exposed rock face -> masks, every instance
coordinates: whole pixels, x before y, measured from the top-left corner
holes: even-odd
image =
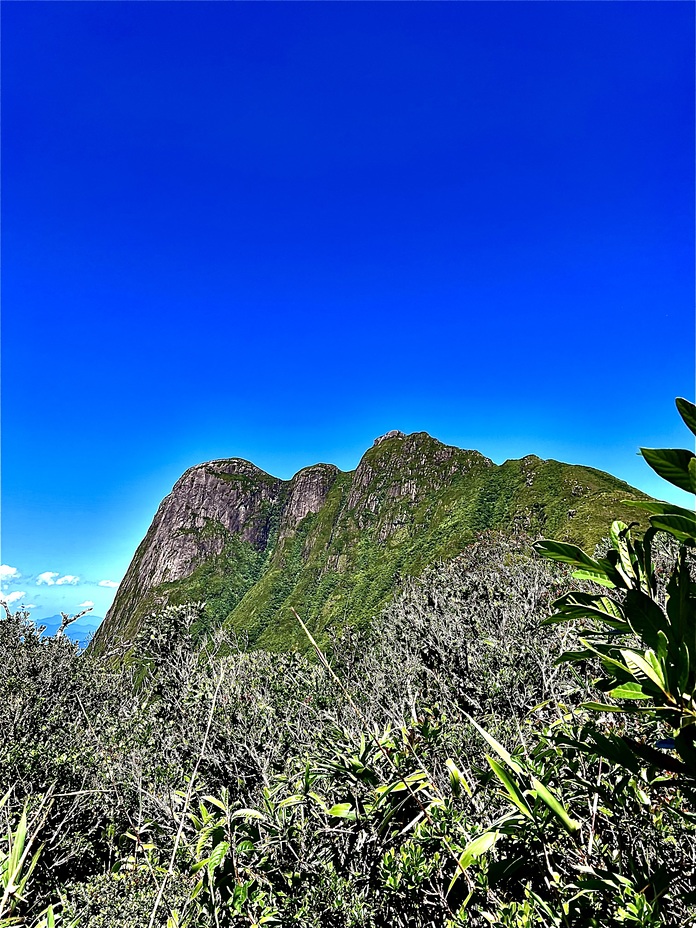
[[[442,444],[423,432],[407,435],[395,429],[376,439],[353,472],[342,472],[327,463],[304,468],[288,481],[279,480],[241,459],[218,460],[193,467],[185,473],[159,507],[147,535],[139,547],[95,641],[98,649],[119,638],[131,641],[148,612],[167,602],[206,599],[210,624],[227,622],[258,645],[283,648],[302,645],[290,605],[303,611],[308,622],[319,632],[332,622],[359,621],[370,616],[391,598],[401,577],[415,575],[434,562],[454,557],[480,532],[490,528],[544,534],[590,545],[604,535],[611,517],[632,521],[635,511],[622,511],[621,499],[645,496],[607,474],[530,456],[498,466],[481,454]]]
[[[270,515],[282,495],[285,482],[271,477],[249,462],[239,459],[213,461],[190,468],[177,482],[170,493],[161,503],[145,538],[139,547],[104,621],[105,628],[131,623],[126,611],[134,610],[164,583],[172,583],[188,577],[198,564],[221,553],[227,533],[235,534],[259,551],[265,549],[269,533]],[[155,597],[156,603],[162,603],[162,597]]]
[[[240,459],[222,459],[198,465],[187,470],[160,505],[144,540],[140,545],[105,619],[105,628],[130,624],[126,610],[135,610],[153,594],[152,605],[162,605],[168,597],[161,595],[161,586],[187,579],[200,564],[221,555],[229,536],[235,536],[259,552],[265,552],[274,522],[278,525],[277,542],[287,538],[305,517],[320,510],[339,471],[334,465],[319,464],[303,469],[288,482],[274,478],[247,461]]]
[[[318,513],[322,507],[331,488],[339,473],[338,468],[333,465],[318,464],[299,471],[291,480],[287,500],[283,508],[280,535],[281,540],[293,532],[304,518],[310,514]]]
[[[388,439],[396,437],[404,438],[406,436],[404,432],[395,429],[389,431],[383,435],[378,437],[374,440],[373,447]]]
[[[237,459],[216,461],[193,467],[182,476],[160,506],[153,522],[153,531],[149,546],[139,563],[139,583],[151,586],[180,579],[189,575],[201,558],[217,554],[222,550],[224,535],[215,529],[219,526],[245,540],[258,550],[265,549],[269,531],[269,508],[263,504],[277,504],[284,482],[272,478],[248,462]]]
[[[378,539],[383,542],[397,529],[408,522],[409,514],[426,496],[450,483],[455,474],[465,473],[474,461],[477,466],[492,466],[492,462],[477,452],[469,452],[435,441],[425,432],[407,434],[394,430],[376,439],[372,449],[365,454],[354,474],[346,507],[353,513],[359,529],[363,529],[378,517]]]

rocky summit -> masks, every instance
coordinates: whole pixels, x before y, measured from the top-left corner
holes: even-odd
[[[255,646],[273,649],[304,648],[307,644],[290,607],[294,607],[320,639],[327,636],[332,626],[364,622],[385,606],[407,577],[418,576],[428,565],[453,558],[480,533],[490,529],[567,540],[590,548],[606,534],[612,518],[632,520],[636,512],[622,501],[646,498],[644,494],[600,470],[529,456],[497,465],[479,453],[443,444],[422,431],[408,435],[395,429],[378,438],[353,472],[322,463],[302,469],[289,481],[274,478],[245,460],[234,458],[207,462],[188,469],[160,505],[148,531],[137,550],[93,645],[98,650],[133,641],[146,616],[165,605],[204,600],[206,624],[211,628],[225,623]]]

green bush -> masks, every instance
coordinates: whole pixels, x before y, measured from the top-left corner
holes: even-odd
[[[640,504],[652,527],[639,539],[626,523],[613,524],[607,553],[591,557],[570,544],[539,541],[535,557],[530,538],[483,533],[458,557],[405,584],[398,598],[365,629],[346,629],[314,656],[247,651],[243,643],[219,630],[206,636],[203,604],[173,606],[149,617],[135,646],[115,662],[37,633],[23,612],[0,620],[0,730],[0,791],[5,797],[0,863],[15,859],[24,813],[32,843],[7,918],[33,926],[64,925],[202,928],[249,925],[352,926],[556,926],[684,925],[696,917],[694,740],[695,594],[691,574],[696,520],[689,510],[654,502]],[[696,489],[691,452],[645,450],[646,460],[680,487]],[[692,430],[696,422],[695,407],[679,400],[680,411]]]

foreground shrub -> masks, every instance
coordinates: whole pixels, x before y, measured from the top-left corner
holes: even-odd
[[[541,541],[536,548],[557,563],[533,556],[531,539],[483,535],[457,559],[405,584],[401,596],[364,631],[343,630],[325,655],[253,653],[217,632],[200,639],[201,604],[169,608],[151,617],[133,651],[108,660],[38,634],[22,612],[0,621],[0,727],[11,736],[0,740],[0,783],[7,826],[0,836],[0,861],[16,860],[21,819],[31,823],[31,853],[0,918],[2,928],[16,918],[36,927],[63,919],[65,925],[202,928],[244,925],[371,926],[685,925],[696,916],[694,744],[694,586],[691,577],[696,520],[688,510],[651,502],[649,531],[635,539],[631,527],[615,522],[606,555],[589,556],[573,546]],[[647,460],[684,488],[696,469],[689,451],[644,452]],[[694,407],[679,401],[686,424],[696,425]]]

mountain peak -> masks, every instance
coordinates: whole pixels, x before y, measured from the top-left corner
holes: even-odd
[[[406,434],[404,432],[397,429],[389,431],[378,437],[374,440],[373,445],[374,446],[378,445],[384,441],[389,439],[396,438],[406,438]]]
[[[291,480],[279,480],[238,457],[207,462],[187,471],[159,507],[149,531],[139,547],[96,639],[97,649],[113,639],[132,641],[147,615],[165,603],[206,601],[206,625],[228,625],[254,645],[277,650],[307,646],[290,607],[296,608],[317,635],[326,636],[331,625],[365,621],[382,609],[394,594],[401,578],[419,575],[428,565],[455,557],[482,532],[490,529],[554,537],[586,547],[599,541],[612,519],[633,520],[632,511],[622,503],[629,496],[646,497],[605,473],[532,456],[498,465],[478,452],[444,444],[423,431],[407,434],[394,428],[375,440],[354,471],[343,472],[333,465],[321,463],[302,468]]]

